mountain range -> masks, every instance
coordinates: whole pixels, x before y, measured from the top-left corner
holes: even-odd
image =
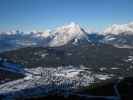
[[[133,23],[123,24],[119,25],[115,24],[107,28],[102,32],[96,32],[88,31],[84,28],[79,25],[79,24],[72,22],[70,24],[64,25],[51,30],[48,30],[44,32],[31,32],[27,33],[19,31],[20,30],[8,32],[1,32],[0,35],[0,44],[1,52],[3,51],[10,50],[18,48],[33,46],[52,47],[58,47],[63,46],[69,44],[76,45],[89,43],[94,44],[109,44],[122,48],[132,48],[133,46]]]
[[[45,96],[49,93],[53,95],[53,94],[64,93],[63,95],[64,97],[66,92],[62,92],[62,88],[68,93],[68,89],[71,89],[72,85],[76,86],[75,84],[84,84],[78,89],[79,91],[79,95],[84,93],[87,97],[91,95],[97,96],[101,95],[104,97],[109,94],[115,99],[115,98],[119,97],[124,98],[132,98],[132,91],[133,63],[133,23],[126,24],[122,25],[113,25],[107,28],[102,32],[97,32],[87,31],[86,29],[75,23],[70,23],[70,24],[55,28],[55,29],[42,32],[33,32],[27,33],[19,31],[8,32],[4,32],[0,33],[0,51],[3,53],[0,53],[1,63],[1,74],[2,78],[0,80],[0,90],[0,98],[4,98],[6,97],[13,98],[17,97],[24,98],[28,97],[29,99],[35,96],[36,97]],[[20,65],[22,69],[20,70],[24,71],[24,78],[18,79],[19,77],[18,72],[16,77],[16,74],[9,73],[9,71],[17,67]],[[130,81],[125,82],[125,77],[131,77]],[[93,81],[95,82],[90,85],[87,83]],[[85,86],[84,88],[80,88],[83,86]],[[51,96],[48,95],[48,97],[53,97]],[[17,49],[13,51],[12,49]],[[118,88],[116,92],[116,87]],[[106,93],[102,91],[107,91]],[[118,95],[117,97],[117,92],[118,91]],[[48,88],[52,86],[52,88]],[[12,51],[6,51],[10,50]],[[122,100],[128,100],[124,99]]]

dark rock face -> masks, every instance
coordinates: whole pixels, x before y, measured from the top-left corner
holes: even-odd
[[[111,34],[109,34],[105,36],[104,40],[106,44],[118,45],[120,47],[124,47],[125,45],[131,47],[133,46],[133,36],[131,32],[131,34],[129,33],[122,33],[117,35]],[[108,37],[108,38],[107,39],[107,37]],[[112,39],[111,40],[111,38],[112,38]]]

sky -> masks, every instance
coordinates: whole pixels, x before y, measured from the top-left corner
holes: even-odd
[[[50,29],[58,26],[63,25],[66,23],[73,22],[79,23],[82,26],[88,27],[95,30],[100,31],[109,26],[112,24],[122,24],[130,22],[133,22],[133,0],[0,0],[0,32],[5,31],[7,31],[19,29],[23,31],[32,31],[34,30],[43,31],[46,29]]]

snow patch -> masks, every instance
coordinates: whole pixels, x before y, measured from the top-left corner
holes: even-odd
[[[112,76],[108,75],[107,75],[98,74],[94,76],[100,80],[106,80],[112,78]]]

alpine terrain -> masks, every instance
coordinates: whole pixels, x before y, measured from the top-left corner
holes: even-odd
[[[133,84],[133,23],[123,24],[119,25],[115,24],[107,28],[102,32],[97,32],[89,30],[83,27],[76,23],[72,22],[71,23],[52,29],[41,32],[36,31],[32,32],[22,32],[18,30],[9,32],[1,32],[0,35],[0,95],[0,99],[6,99],[10,100],[19,99],[23,99],[27,100],[32,99],[50,99],[57,98],[61,100],[73,99],[96,100],[132,100],[133,98],[132,94]]]

